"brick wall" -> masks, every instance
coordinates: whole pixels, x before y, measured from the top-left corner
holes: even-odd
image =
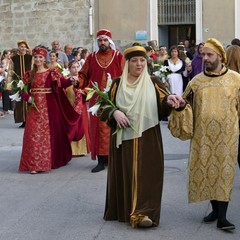
[[[53,40],[58,39],[62,47],[69,42],[75,47],[81,46],[86,47],[92,50],[93,43],[92,38],[89,34],[88,25],[88,18],[89,0],[40,0],[39,1],[33,0],[0,0],[0,27],[1,31],[0,38],[0,51],[13,48],[19,40],[24,40],[28,41],[30,46],[33,47],[40,44],[50,47]]]

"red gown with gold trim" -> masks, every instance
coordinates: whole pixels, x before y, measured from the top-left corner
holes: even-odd
[[[36,105],[39,111],[35,108],[28,105],[27,114],[27,118],[23,140],[22,154],[19,167],[19,171],[46,171],[66,165],[72,159],[71,145],[71,141],[81,139],[83,135],[83,129],[79,128],[81,119],[81,116],[72,107],[62,89],[67,87],[71,84],[69,80],[64,78],[55,70],[48,70],[41,73],[36,73],[34,80],[31,84],[30,89],[30,94],[34,99]],[[25,83],[28,83],[30,74],[28,71],[24,78]],[[27,100],[30,96],[23,96],[23,100]]]
[[[125,61],[122,54],[118,51],[110,50],[106,52],[94,52],[88,56],[79,74],[80,84],[80,88],[83,88],[87,86],[92,87],[91,82],[97,82],[100,90],[103,91],[106,86],[107,82],[107,73],[111,74],[112,79],[121,76],[124,67]],[[90,129],[91,151],[91,156],[92,160],[95,160],[97,155],[105,156],[109,156],[110,134],[110,129],[105,122],[101,122],[97,117],[90,114]],[[96,102],[97,95],[94,95],[89,101],[89,107],[92,107]]]

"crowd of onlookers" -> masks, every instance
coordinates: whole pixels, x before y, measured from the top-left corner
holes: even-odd
[[[170,47],[169,49],[165,46],[158,46],[155,41],[151,41],[145,46],[146,52],[147,50],[148,70],[150,75],[155,75],[160,77],[169,91],[177,94],[181,96],[187,84],[194,76],[203,71],[204,68],[201,54],[204,42],[198,44],[193,46],[190,40],[186,39],[178,44]],[[47,60],[47,64],[50,69],[59,68],[68,68],[68,63],[74,60],[78,61],[79,66],[77,71],[80,71],[84,63],[90,52],[87,48],[81,47],[74,47],[70,44],[67,44],[63,47],[60,46],[60,42],[58,40],[54,40],[51,45],[52,49],[46,47],[48,51]],[[9,97],[10,93],[7,88],[7,82],[9,69],[12,63],[11,61],[11,57],[19,53],[19,49],[17,48],[10,49],[12,50],[7,49],[0,53],[1,60],[0,63],[0,97],[2,101],[3,112],[0,112],[0,117],[2,117],[6,114],[13,114],[14,104]],[[230,45],[226,46],[226,51],[228,55],[228,60],[227,64],[230,69],[240,72],[239,56],[240,48],[240,40],[236,38],[232,40]],[[162,72],[162,66],[166,66],[165,71],[167,72]],[[31,50],[29,46],[27,50],[31,55]]]
[[[89,54],[89,49],[82,47],[77,47],[73,48],[71,44],[66,44],[62,49],[58,40],[54,40],[52,43],[52,49],[45,47],[48,51],[47,64],[50,69],[59,68],[68,68],[68,63],[74,60],[78,62],[79,66],[78,68],[79,72]],[[5,114],[13,114],[14,104],[15,103],[10,100],[9,95],[10,93],[6,86],[11,79],[11,72],[8,70],[14,68],[10,66],[13,64],[11,60],[13,56],[20,53],[19,45],[18,48],[8,49],[4,50],[2,53],[0,52],[0,97],[2,99],[3,111],[4,112],[0,111],[0,117],[4,117]],[[31,54],[31,49],[26,41],[27,47],[27,53]]]

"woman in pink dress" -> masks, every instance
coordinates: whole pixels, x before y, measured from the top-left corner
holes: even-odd
[[[46,63],[47,50],[43,48],[38,47],[33,50],[34,62],[33,70],[26,73],[23,80],[25,84],[28,84],[28,93],[22,93],[22,97],[28,104],[26,125],[23,140],[22,154],[19,169],[19,171],[28,171],[33,174],[40,172],[50,171],[52,169],[58,168],[67,164],[72,159],[71,142],[73,139],[78,140],[82,138],[84,130],[79,127],[79,122],[81,119],[81,115],[74,110],[68,100],[63,90],[65,88],[71,85],[71,82],[74,78],[65,79],[58,71],[48,69]],[[33,98],[37,108],[32,107]]]

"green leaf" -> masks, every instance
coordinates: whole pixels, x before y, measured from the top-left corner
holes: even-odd
[[[90,91],[94,89],[92,88],[85,88],[85,90],[86,90]]]
[[[28,91],[28,87],[25,83],[23,90],[23,91],[27,93]]]
[[[14,75],[15,76],[16,76],[18,81],[21,80],[20,76],[14,71],[12,71]]]
[[[99,90],[98,83],[96,82],[92,82],[92,84],[95,88]]]
[[[102,106],[102,109],[112,108],[112,106],[110,105],[106,105]]]
[[[94,94],[96,91],[92,89],[93,90],[90,90],[87,94],[87,96],[86,101],[87,101],[92,98]]]
[[[98,95],[105,99],[106,99],[106,97],[104,93],[99,90],[95,90]]]
[[[115,132],[114,131],[112,135],[118,134],[116,133],[124,130],[122,129],[124,128],[120,128],[118,126]]]
[[[114,108],[109,112],[108,116],[109,120],[111,118],[113,114],[117,109],[118,108]]]

